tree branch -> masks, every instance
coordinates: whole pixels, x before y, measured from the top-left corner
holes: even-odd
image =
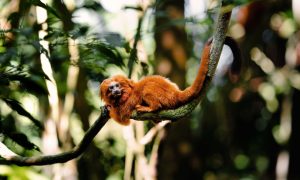
[[[137,113],[135,110],[130,118],[137,120],[162,120],[167,119],[173,121],[183,118],[190,114],[195,108],[203,97],[210,84],[215,73],[216,68],[221,54],[229,23],[231,15],[231,9],[225,8],[222,7],[218,20],[216,24],[216,30],[213,37],[212,47],[210,53],[210,59],[208,71],[203,87],[199,94],[197,98],[196,98],[190,102],[175,109],[167,110],[162,110],[158,112],[150,113]]]
[[[107,108],[103,106],[102,108],[101,106],[101,114],[90,129],[88,130],[79,144],[70,151],[54,155],[48,155],[33,157],[24,157],[15,155],[11,155],[7,156],[1,152],[0,164],[13,164],[21,166],[43,165],[47,165],[57,163],[63,163],[78,157],[80,155],[84,152],[97,134],[102,128],[105,125],[109,118],[108,112]]]

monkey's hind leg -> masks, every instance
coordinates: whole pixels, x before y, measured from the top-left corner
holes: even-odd
[[[145,96],[143,99],[143,103],[141,104],[136,105],[135,107],[138,112],[152,112],[157,110],[161,108],[161,105],[158,100],[154,97],[149,95],[150,96]]]
[[[136,105],[136,110],[139,112],[150,112],[155,111],[153,109],[147,106],[140,105]]]

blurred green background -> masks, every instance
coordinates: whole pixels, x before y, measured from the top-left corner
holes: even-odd
[[[115,74],[129,75],[132,79],[137,80],[146,75],[159,74],[167,77],[183,88],[192,83],[198,68],[203,45],[213,34],[221,2],[216,0],[47,0],[0,0],[0,142],[16,154],[23,156],[36,156],[70,151],[81,139],[100,113],[99,108],[103,103],[98,96],[100,81]],[[13,165],[0,165],[0,179],[87,179],[91,180],[144,179],[203,179],[207,180],[224,179],[300,179],[300,144],[296,142],[300,134],[300,30],[300,4],[298,0],[268,0],[264,1],[228,0],[224,4],[234,7],[228,32],[239,44],[243,58],[241,62],[234,61],[230,49],[224,46],[216,75],[203,101],[189,117],[173,123],[132,122],[130,126],[122,126],[111,120],[105,125],[82,156],[66,163],[43,166],[20,167]]]

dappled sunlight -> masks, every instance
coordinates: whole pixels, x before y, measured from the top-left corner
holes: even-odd
[[[242,25],[238,23],[237,23],[232,26],[231,27],[229,30],[230,34],[236,39],[238,39],[243,38],[246,34],[244,27]]]
[[[276,176],[278,180],[285,179],[287,178],[288,172],[289,157],[289,153],[285,151],[282,151],[278,156],[276,167]]]
[[[258,48],[253,48],[250,53],[252,59],[256,64],[260,66],[263,71],[267,73],[270,73],[274,71],[275,67],[271,60],[264,55]]]

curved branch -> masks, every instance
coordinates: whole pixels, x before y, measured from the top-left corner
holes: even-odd
[[[130,118],[137,120],[164,120],[166,119],[174,121],[182,118],[190,114],[199,103],[205,94],[206,91],[210,84],[215,73],[216,68],[221,54],[229,23],[231,14],[231,9],[225,8],[222,7],[218,20],[216,24],[216,30],[213,37],[212,47],[210,53],[210,59],[208,71],[203,87],[199,94],[197,98],[196,98],[190,102],[175,109],[167,110],[162,110],[158,112],[150,113],[137,113],[135,110]]]
[[[1,154],[3,152],[0,152],[0,155],[3,158],[0,158],[0,164],[7,164],[5,165],[13,164],[21,166],[43,165],[47,165],[57,163],[63,163],[78,157],[80,155],[84,152],[97,134],[102,128],[105,125],[109,118],[108,112],[107,108],[103,106],[102,108],[101,106],[101,114],[90,129],[88,130],[79,144],[70,151],[54,155],[48,155],[33,157],[24,157],[15,155],[5,156],[5,154]]]

